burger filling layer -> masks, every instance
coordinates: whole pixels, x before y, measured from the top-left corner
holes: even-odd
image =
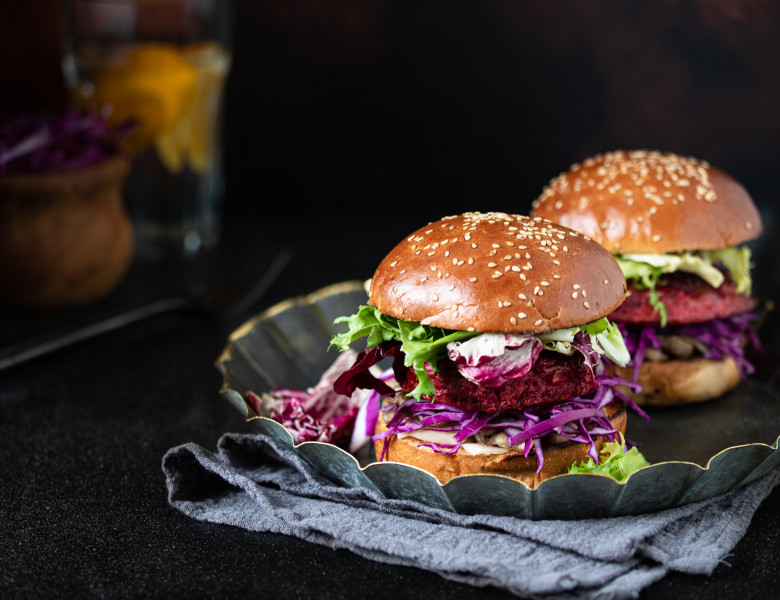
[[[562,402],[571,398],[585,394],[597,386],[592,368],[586,365],[581,354],[569,356],[544,349],[529,370],[518,379],[510,379],[498,387],[489,387],[467,379],[451,360],[438,361],[436,373],[429,365],[428,374],[434,385],[437,402],[469,410],[480,410],[488,412],[495,412],[532,406]],[[404,392],[411,393],[419,383],[413,369],[399,364],[395,371],[397,381]]]
[[[657,293],[658,299],[665,307],[666,324],[673,325],[696,323],[729,317],[736,314],[752,310],[756,304],[755,299],[743,293],[739,293],[733,279],[726,277],[721,285],[715,288],[699,277],[688,273],[674,273],[660,277],[655,290],[645,289],[633,281],[628,282],[629,294],[624,302],[612,313],[611,318],[616,321],[626,323],[662,325],[662,313],[656,309],[651,301],[652,294]]]
[[[750,250],[746,247],[734,247],[716,251],[703,251],[678,254],[652,254],[615,256],[627,279],[629,293],[625,301],[611,316],[619,325],[632,359],[629,364],[633,368],[635,381],[644,362],[664,362],[670,360],[724,359],[728,357],[733,359],[743,376],[755,371],[744,355],[747,342],[760,352],[761,345],[750,324],[758,316],[750,312],[758,304],[751,295]]]
[[[604,408],[614,401],[625,402],[646,418],[645,414],[616,386],[638,387],[625,379],[605,375],[602,355],[617,364],[626,365],[629,356],[618,327],[604,318],[584,326],[541,333],[486,333],[446,330],[397,319],[364,305],[355,315],[337,320],[348,324],[350,330],[333,338],[333,344],[344,349],[357,338],[368,337],[367,349],[358,355],[353,366],[337,379],[333,387],[336,392],[349,396],[356,388],[369,388],[375,391],[368,403],[384,415],[386,430],[373,436],[375,442],[394,436],[412,436],[435,452],[449,453],[478,448],[467,443],[494,448],[491,453],[512,449],[535,455],[540,471],[544,463],[543,443],[566,441],[586,444],[594,461],[598,464],[597,438],[617,441],[620,434],[612,425]],[[393,360],[392,370],[386,372],[394,376],[401,392],[391,386],[388,377],[372,374],[370,368],[389,357]],[[379,410],[380,399],[385,399],[385,406]]]

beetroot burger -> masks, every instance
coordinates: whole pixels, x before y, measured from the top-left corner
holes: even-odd
[[[604,317],[619,306],[625,297],[625,279],[611,254],[580,233],[539,219],[501,213],[468,213],[431,223],[408,236],[383,259],[370,282],[369,303],[353,315],[336,320],[348,324],[348,331],[333,338],[333,344],[345,350],[355,339],[367,336],[367,347],[333,387],[347,396],[357,387],[376,389],[384,399],[373,437],[378,458],[421,467],[445,483],[454,476],[481,473],[503,474],[523,481],[531,487],[589,457],[598,463],[601,444],[620,440],[626,424],[624,396],[615,386],[626,381],[604,373],[602,358],[625,365],[629,357],[618,328]],[[368,370],[388,356],[392,358],[391,381]]]
[[[589,158],[551,181],[534,204],[534,215],[558,222],[586,234],[614,253],[627,279],[630,292],[625,302],[610,316],[620,327],[633,358],[628,368],[616,368],[617,373],[639,382],[643,391],[635,396],[637,403],[658,405],[688,403],[712,399],[735,387],[753,368],[743,354],[747,341],[758,342],[750,326],[755,300],[751,295],[750,250],[741,245],[762,233],[761,217],[745,189],[730,176],[702,161],[666,153],[646,151],[617,151]]]

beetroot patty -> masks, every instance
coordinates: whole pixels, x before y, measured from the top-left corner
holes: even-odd
[[[438,363],[439,373],[427,369],[436,391],[436,402],[469,410],[481,410],[487,412],[496,412],[530,406],[561,402],[586,393],[597,386],[591,369],[584,364],[580,353],[568,356],[555,352],[542,351],[532,369],[521,378],[509,381],[498,388],[490,388],[479,385],[463,377],[451,361],[443,360]],[[413,368],[395,368],[396,379],[404,392],[409,393],[417,386],[417,379]]]
[[[726,318],[753,309],[756,301],[750,296],[737,293],[733,282],[728,276],[720,287],[714,288],[698,276],[685,273],[673,273],[662,277],[657,288],[660,300],[666,307],[668,325],[676,325],[703,322],[721,318]],[[660,318],[649,302],[650,290],[638,290],[630,280],[628,283],[629,295],[616,311],[611,314],[610,319],[617,322],[644,324],[660,324]]]

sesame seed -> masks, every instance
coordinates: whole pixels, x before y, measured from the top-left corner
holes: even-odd
[[[544,280],[540,282],[542,286],[547,286],[551,285],[546,281]]]
[[[576,291],[572,293],[571,297],[574,299],[576,299],[578,297],[578,293]]]
[[[397,265],[397,261],[393,261],[390,266],[393,267],[395,267]]]
[[[431,251],[426,254],[429,256],[431,256],[436,254],[436,251]]]
[[[524,319],[527,317],[526,313],[522,312],[519,312],[518,315],[519,318]]]
[[[745,228],[748,230],[752,229],[752,223],[748,221],[745,224]]]
[[[440,299],[439,298],[437,294],[433,294],[433,301],[436,302]]]
[[[609,284],[609,281],[606,279],[604,279],[603,282],[605,285]]]
[[[581,286],[578,284],[573,284],[573,289],[578,290],[576,289],[580,289]]]
[[[510,322],[514,325],[518,324],[517,323],[517,319],[513,316],[511,317],[510,318]]]
[[[655,234],[651,238],[653,242],[657,242],[661,240],[661,235],[659,234]]]
[[[477,278],[475,277],[469,277],[469,281],[473,283],[477,282]]]
[[[589,309],[590,307],[589,303],[586,300],[585,302],[584,300],[583,305],[586,309]]]
[[[498,271],[496,271],[492,276],[492,278],[497,279],[495,278],[500,278],[502,275],[502,273]]]
[[[543,320],[541,319],[539,319],[534,322],[534,326],[538,326],[542,324]]]
[[[520,298],[522,300],[527,300],[527,298],[525,294],[521,293],[519,295],[518,293],[518,298]]]
[[[420,283],[423,283],[429,279],[427,278],[429,277],[425,276],[420,279]]]
[[[497,263],[493,262],[489,262],[491,263],[488,263],[488,267],[489,267],[493,268],[497,266]]]
[[[496,243],[491,244],[492,248],[500,248],[500,245]]]
[[[557,279],[561,279],[561,275],[556,274],[552,276],[554,277],[553,278],[557,280]]]
[[[453,291],[455,289],[455,285],[454,284],[452,285],[448,288],[449,291]]]

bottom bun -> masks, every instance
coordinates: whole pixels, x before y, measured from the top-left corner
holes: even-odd
[[[638,383],[643,387],[640,393],[632,393],[623,389],[638,405],[649,406],[659,406],[676,405],[700,402],[717,398],[737,386],[742,378],[734,360],[728,357],[721,360],[706,359],[684,360],[674,360],[662,362],[644,362],[640,368]],[[614,367],[616,375],[631,380],[633,376],[633,367]]]
[[[436,453],[428,447],[418,445],[424,442],[413,437],[398,438],[394,435],[387,438],[386,447],[384,439],[375,442],[376,457],[382,456],[383,445],[385,451],[384,460],[408,465],[420,468],[432,474],[443,484],[460,475],[490,474],[507,476],[525,483],[529,488],[533,489],[546,479],[566,472],[576,462],[586,461],[588,457],[589,444],[569,442],[544,447],[544,464],[542,470],[537,473],[538,464],[534,453],[526,458],[521,451],[511,451],[503,454],[481,455],[473,455],[462,449],[453,454]],[[626,426],[626,411],[622,402],[614,401],[604,408],[613,427],[624,434]],[[381,417],[377,420],[376,434],[386,431],[386,425]],[[600,436],[595,439],[598,450],[602,448],[605,438]]]

